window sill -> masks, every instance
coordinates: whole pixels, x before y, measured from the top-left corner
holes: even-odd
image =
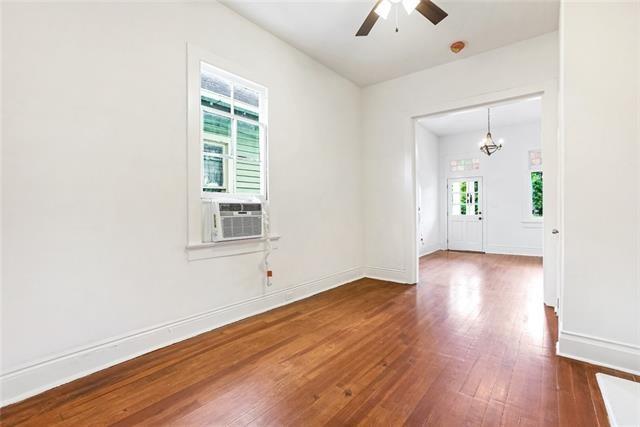
[[[189,261],[241,255],[264,252],[265,247],[266,237],[262,238],[257,238],[218,242],[196,243],[191,243],[186,246],[187,257]],[[272,244],[273,251],[278,248],[277,243],[282,236],[275,234],[268,237]]]

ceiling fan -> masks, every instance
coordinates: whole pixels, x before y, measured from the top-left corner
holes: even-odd
[[[421,14],[435,25],[449,15],[430,0],[377,0],[373,8],[367,16],[355,36],[367,36],[380,16],[386,19],[393,5],[401,3],[409,15],[415,9]]]

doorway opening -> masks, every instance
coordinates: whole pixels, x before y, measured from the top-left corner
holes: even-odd
[[[415,118],[416,170],[416,207],[417,211],[416,234],[418,259],[437,251],[467,251],[483,253],[543,257],[545,245],[544,189],[549,186],[544,182],[545,170],[543,143],[543,94],[535,94],[516,98],[471,106]],[[479,149],[489,130],[487,119],[490,111],[490,130],[494,141],[502,143],[502,148],[489,155]],[[555,295],[544,299],[555,301]],[[556,153],[552,153],[552,160],[556,160]]]

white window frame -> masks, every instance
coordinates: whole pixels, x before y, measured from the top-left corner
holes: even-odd
[[[527,150],[525,184],[527,199],[525,206],[526,211],[524,218],[523,223],[535,224],[536,223],[543,223],[544,219],[544,216],[534,216],[532,212],[533,210],[533,188],[531,182],[531,172],[542,172],[544,178],[543,165],[531,165],[529,156],[531,151],[543,151],[540,149],[531,149]],[[544,213],[544,204],[543,206],[543,215]],[[543,195],[544,193],[544,185],[543,187]]]
[[[267,167],[266,156],[267,147],[266,143],[267,111],[267,91],[265,87],[221,69],[204,60],[200,60],[200,72],[205,68],[210,72],[230,83],[231,92],[229,97],[204,90],[216,98],[221,99],[230,105],[230,113],[201,105],[199,96],[197,101],[201,111],[199,125],[202,157],[201,164],[201,198],[208,199],[257,196],[267,198],[266,174]],[[229,118],[231,122],[231,130],[230,141],[225,159],[227,184],[227,190],[235,189],[236,183],[235,169],[238,159],[236,152],[237,134],[238,123],[242,122],[259,127],[260,162],[260,193],[208,192],[204,191],[205,186],[203,181],[204,147],[205,134],[202,123],[205,112],[211,114]],[[259,120],[255,121],[237,116],[233,114],[236,105],[249,110],[256,110],[256,107],[234,99],[234,90],[236,86],[243,86],[259,94],[259,105],[257,109]],[[200,93],[204,92],[201,88]]]
[[[264,200],[268,199],[268,114],[268,92],[265,86],[259,84],[249,79],[253,77],[252,72],[192,44],[187,44],[187,196],[188,212],[187,247],[192,247],[200,245],[202,241],[201,231],[202,225],[202,199],[228,198],[258,198]],[[259,93],[260,98],[259,107],[259,122],[232,116],[233,114],[215,109],[210,109],[212,113],[232,118],[232,133],[236,132],[236,121],[242,121],[260,126],[260,137],[261,190],[260,194],[203,192],[203,131],[202,126],[203,108],[208,108],[201,105],[201,72],[202,62],[217,75],[237,85],[243,86]],[[233,167],[228,166],[226,172],[225,183],[229,189],[235,188],[231,180],[235,178]],[[234,148],[232,142],[227,149],[227,156],[234,156]],[[231,112],[235,104],[231,103]],[[233,91],[230,98],[233,102]],[[239,101],[240,107],[245,104]],[[227,161],[227,165],[234,163]]]

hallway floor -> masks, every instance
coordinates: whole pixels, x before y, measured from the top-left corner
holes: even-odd
[[[1,410],[1,425],[139,425],[342,425],[365,424],[394,425],[557,425],[586,426],[609,425],[594,374],[599,371],[634,379],[633,376],[554,356],[557,324],[553,311],[542,304],[542,266],[540,258],[465,253],[439,252],[420,259],[420,284],[411,287],[366,278],[153,352],[57,388]]]

